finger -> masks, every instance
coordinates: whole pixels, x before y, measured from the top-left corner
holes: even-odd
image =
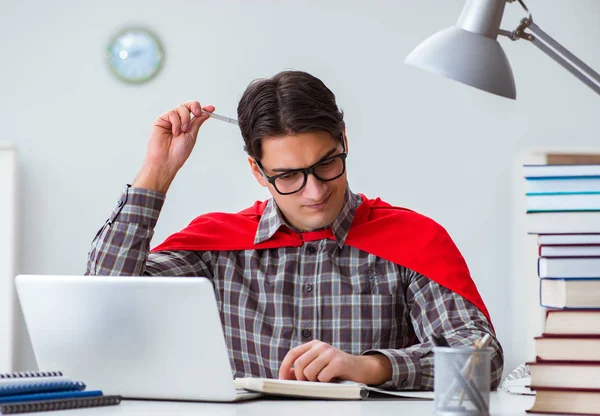
[[[306,381],[311,379],[307,377],[305,371],[306,367],[310,365],[313,361],[319,358],[319,350],[313,346],[311,349],[307,351],[295,360],[293,364],[293,369],[297,380]],[[314,381],[314,379],[311,380]]]
[[[212,113],[213,111],[214,113],[215,107],[211,105],[206,105],[208,106],[204,106],[202,109]]]
[[[191,113],[196,117],[200,116],[202,112],[201,111],[201,106],[199,102],[197,101],[188,101],[183,104],[189,111]]]
[[[173,136],[179,136],[181,127],[181,121],[179,116],[177,112],[173,110],[171,110],[167,115],[167,119],[171,124],[171,128]]]
[[[317,355],[309,364],[303,367],[303,374],[306,379],[310,381],[320,381],[319,377],[324,368],[328,367],[331,362],[332,354],[328,353],[323,353]],[[300,359],[304,358],[304,355],[300,358]]]
[[[171,125],[170,121],[168,119],[168,113],[165,113],[157,118],[154,123],[154,126],[160,127],[167,130],[170,130],[172,126]]]
[[[291,367],[288,372],[284,375],[283,379],[288,380],[296,380],[296,379],[293,367],[292,369]]]
[[[183,133],[187,132],[189,128],[190,116],[190,112],[184,105],[180,105],[174,110],[178,113],[181,123],[181,129]]]
[[[317,376],[317,380],[321,382],[330,382],[335,379],[341,378],[342,370],[339,366],[338,361],[331,361],[321,369]]]
[[[207,114],[203,112],[201,112],[199,116],[193,118],[191,122],[190,123],[190,128],[189,130],[191,134],[195,137],[197,134],[201,126],[210,116]],[[201,109],[208,111],[208,112],[212,112],[215,110],[214,106],[210,105],[204,107]]]
[[[314,341],[304,344],[303,344],[291,349],[286,355],[283,360],[280,366],[279,374],[279,378],[282,379],[289,371],[292,367],[297,358],[303,354],[310,349],[311,349],[314,344]]]

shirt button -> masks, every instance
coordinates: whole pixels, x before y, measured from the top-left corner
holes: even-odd
[[[401,387],[406,387],[408,385],[408,381],[406,380],[405,380],[401,383]]]
[[[311,246],[308,246],[307,250],[309,254],[315,254],[317,250],[316,249],[314,246],[310,245]]]
[[[118,207],[121,207],[123,204],[124,203],[123,200],[119,200],[117,204]]]
[[[302,330],[302,336],[305,338],[309,338],[311,335],[312,334],[310,330],[306,329],[304,330]]]
[[[312,285],[311,284],[307,284],[305,288],[307,292],[311,292],[313,289]]]

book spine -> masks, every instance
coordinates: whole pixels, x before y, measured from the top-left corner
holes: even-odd
[[[122,397],[109,395],[109,396],[92,397],[71,399],[41,401],[37,402],[27,402],[0,406],[0,412],[3,414],[17,414],[35,412],[86,408],[95,407],[116,405],[120,404]]]

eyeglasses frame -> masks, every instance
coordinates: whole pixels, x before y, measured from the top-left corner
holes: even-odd
[[[319,161],[307,168],[292,169],[273,176],[269,176],[265,173],[264,169],[259,160],[255,158],[254,160],[261,174],[275,189],[280,195],[290,195],[301,191],[306,185],[308,179],[308,175],[311,174],[321,182],[329,182],[339,178],[346,172],[346,160],[347,154],[345,146],[345,142],[342,135],[342,144],[343,152],[330,156]],[[298,190],[291,192],[281,192],[275,184],[277,178],[297,172],[302,172],[304,175],[303,183]],[[342,159],[343,168],[341,173],[333,178],[327,179],[323,179],[315,172],[315,168],[321,164],[337,158]]]

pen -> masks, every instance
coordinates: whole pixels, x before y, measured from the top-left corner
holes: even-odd
[[[479,350],[486,347],[490,344],[492,339],[490,334],[485,334],[484,337],[474,342],[474,347]],[[479,356],[471,356],[468,361],[467,365],[469,366],[466,375],[467,379],[471,379],[474,368],[479,362]],[[461,406],[463,402],[466,391],[463,388],[460,398],[459,402],[459,406]]]
[[[218,120],[226,122],[231,124],[238,125],[238,121],[235,119],[227,117],[218,114],[212,113],[204,110],[200,110],[204,113],[209,115],[209,116]]]

